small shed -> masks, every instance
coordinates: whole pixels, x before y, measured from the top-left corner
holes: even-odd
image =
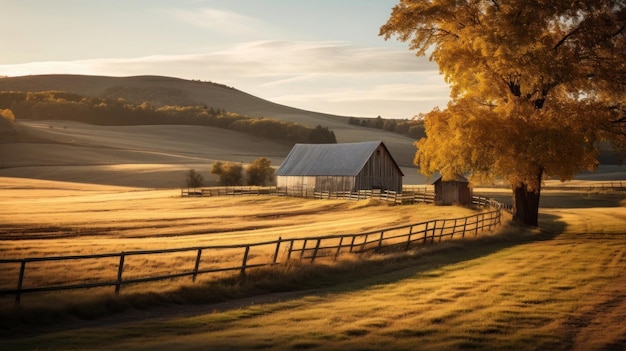
[[[471,206],[472,202],[472,192],[469,186],[469,180],[462,176],[453,181],[443,181],[443,177],[439,177],[434,183],[435,197],[434,202],[438,205],[447,205],[458,204],[464,206]]]
[[[328,191],[332,192],[368,190],[373,189],[388,190],[400,192],[402,188],[402,181],[403,173],[385,145],[382,141],[371,141],[367,142],[328,144],[296,144],[276,172],[277,187],[281,188],[294,189],[309,189],[317,191]]]

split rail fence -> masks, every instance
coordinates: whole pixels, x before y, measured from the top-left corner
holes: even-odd
[[[289,187],[289,188],[270,186],[222,186],[218,187],[194,188],[181,188],[181,197],[208,196],[246,196],[261,195],[292,196],[317,199],[346,199],[351,200],[374,199],[390,202],[396,204],[411,204],[421,202],[426,202],[430,203],[434,202],[434,194],[432,186],[416,187],[405,187],[402,192],[379,190],[339,191],[321,191],[307,188],[297,187]]]
[[[284,264],[291,260],[308,260],[312,263],[319,259],[336,259],[342,254],[361,254],[369,252],[380,252],[388,250],[409,250],[418,246],[432,244],[451,239],[478,235],[483,232],[491,230],[500,224],[502,213],[500,204],[487,198],[474,197],[474,204],[481,206],[489,206],[488,211],[465,217],[450,219],[440,219],[361,233],[287,239],[239,245],[205,246],[158,250],[129,251],[125,252],[85,255],[25,258],[23,259],[0,259],[0,271],[7,275],[12,274],[15,278],[13,288],[9,288],[4,282],[0,286],[0,296],[15,295],[15,304],[19,304],[22,294],[103,287],[114,287],[115,295],[119,294],[122,286],[177,278],[188,277],[194,282],[199,275],[214,274],[222,272],[238,272],[244,275],[248,269]],[[47,265],[55,264],[64,269],[80,269],[88,266],[87,260],[113,260],[108,264],[111,268],[108,278],[90,276],[74,283],[41,279],[27,280],[29,268],[45,272]],[[125,272],[129,262],[143,256],[156,256],[169,254],[186,255],[183,263],[177,261],[156,274]]]

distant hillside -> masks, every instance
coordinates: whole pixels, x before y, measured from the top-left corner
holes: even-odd
[[[116,77],[73,75],[36,75],[32,76],[0,78],[0,91],[40,91],[59,90],[97,97],[114,98],[120,97],[135,103],[147,102],[155,106],[176,104],[181,105],[204,105],[211,108],[220,109],[251,117],[264,117],[296,123],[309,127],[324,126],[334,131],[338,142],[352,142],[372,140],[383,140],[399,164],[405,166],[411,166],[415,151],[412,139],[392,132],[350,124],[348,117],[327,114],[303,110],[274,103],[221,84],[155,76]]]
[[[7,91],[39,91],[56,90],[72,92],[91,96],[113,98],[121,97],[135,103],[149,102],[157,106],[162,105],[205,105],[248,116],[257,117],[269,117],[314,126],[320,123],[320,119],[333,119],[343,121],[344,117],[307,111],[274,103],[221,84],[167,77],[155,76],[114,77],[102,76],[68,75],[35,75],[19,77],[0,78],[0,90]]]

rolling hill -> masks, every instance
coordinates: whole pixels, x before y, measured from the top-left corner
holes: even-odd
[[[180,180],[171,178],[190,166],[204,171],[207,179],[210,163],[214,160],[249,162],[258,157],[266,157],[272,160],[272,164],[278,166],[291,147],[270,140],[210,127],[186,126],[141,126],[125,127],[95,126],[65,121],[36,121],[18,120],[17,125],[21,138],[6,138],[0,145],[0,174],[58,180],[70,179],[80,181],[135,186],[139,184],[161,187],[180,186]],[[412,162],[415,151],[412,139],[395,133],[348,124],[348,117],[307,111],[274,103],[221,84],[155,76],[117,77],[70,75],[40,75],[0,78],[0,91],[66,91],[96,97],[121,98],[134,103],[147,102],[155,106],[166,105],[201,105],[253,117],[264,117],[297,123],[310,127],[318,125],[326,126],[334,131],[338,142],[353,142],[373,140],[383,140],[408,177],[417,176]],[[146,175],[139,181],[124,180],[131,174],[116,175],[111,165],[133,165],[136,172]]]

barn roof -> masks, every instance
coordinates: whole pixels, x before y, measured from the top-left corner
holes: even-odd
[[[446,182],[454,182],[465,183],[469,183],[469,180],[464,176],[457,176],[457,178],[456,180],[448,181]],[[443,180],[443,176],[439,176],[434,182],[431,183],[433,184],[444,181]]]
[[[371,156],[381,144],[389,154],[388,150],[382,141],[371,141],[369,142],[331,144],[296,144],[290,152],[276,172],[276,176],[356,176],[365,165]]]

